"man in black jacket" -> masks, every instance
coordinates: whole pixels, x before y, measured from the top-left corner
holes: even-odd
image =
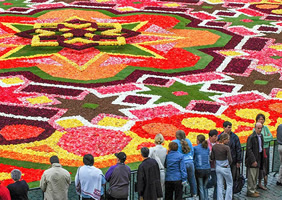
[[[247,169],[247,180],[248,178],[247,185],[247,196],[252,197],[260,197],[259,192],[256,191],[257,182],[258,178],[259,171],[263,166],[263,146],[264,142],[262,134],[261,136],[262,124],[260,123],[256,123],[255,127],[255,131],[248,137],[247,142],[246,153],[245,162]]]
[[[160,173],[159,166],[156,160],[153,159],[148,157],[149,155],[149,150],[147,147],[143,147],[142,149],[141,147],[141,154],[144,160],[142,162],[139,166],[138,168],[137,175],[137,191],[141,200],[157,200],[157,198],[159,198],[163,197],[163,194],[161,186],[160,177]]]

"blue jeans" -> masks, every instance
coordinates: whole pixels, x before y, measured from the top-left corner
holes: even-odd
[[[216,171],[214,170],[212,170],[210,176],[207,186],[207,188],[211,188],[214,187],[213,198],[214,200],[217,199],[217,182]]]
[[[208,191],[207,186],[210,174],[210,169],[204,169],[200,170],[196,170],[196,175],[198,187],[200,200],[208,200]]]
[[[184,163],[186,164],[186,165],[188,180],[190,187],[190,193],[193,195],[197,195],[197,187],[195,175],[195,170],[193,161],[191,162]]]

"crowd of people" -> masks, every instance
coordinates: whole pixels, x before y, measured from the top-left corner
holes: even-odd
[[[135,190],[138,194],[140,200],[178,200],[182,199],[184,189],[190,188],[190,193],[194,199],[208,200],[208,189],[213,187],[213,199],[222,200],[230,200],[234,199],[234,184],[240,174],[240,169],[243,159],[240,141],[237,135],[232,131],[232,123],[226,120],[223,124],[223,132],[219,134],[217,130],[210,130],[208,139],[202,134],[197,135],[197,145],[193,147],[191,141],[187,138],[184,131],[178,130],[175,135],[176,139],[170,142],[167,149],[163,147],[164,139],[163,135],[160,133],[155,136],[155,147],[148,148],[146,147],[141,148],[141,153],[143,160],[139,166],[137,172],[137,181],[135,185]],[[127,155],[123,152],[115,153],[117,160],[116,165],[110,167],[104,176],[100,169],[94,167],[94,157],[90,154],[85,155],[83,158],[84,165],[78,168],[75,178],[75,183],[76,191],[80,196],[82,200],[101,200],[105,199],[112,200],[127,200],[129,195],[129,190],[131,175],[131,170],[125,163]],[[265,117],[263,114],[258,114],[256,118],[256,123],[253,132],[247,139],[246,150],[245,163],[247,170],[247,197],[259,197],[260,193],[257,189],[267,190],[267,179],[269,171],[269,144],[272,139],[272,135],[267,126],[264,125]],[[40,187],[44,193],[44,200],[63,200],[68,199],[68,189],[71,182],[70,173],[62,167],[57,156],[52,156],[50,159],[51,167],[44,172],[40,181]],[[21,172],[15,168],[11,173],[14,183],[0,189],[0,199],[11,200],[23,200],[28,199],[28,192],[29,188],[26,182],[21,179]],[[278,149],[281,163],[277,183],[278,186],[282,186],[282,123],[277,127],[277,135]],[[105,190],[105,185],[108,181],[109,187]]]

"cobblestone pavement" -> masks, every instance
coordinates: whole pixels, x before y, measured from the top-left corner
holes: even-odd
[[[282,200],[282,186],[278,186],[276,185],[278,174],[278,173],[273,172],[268,175],[268,184],[267,186],[268,190],[266,191],[259,189],[258,188],[258,192],[260,192],[260,197],[256,198],[248,197],[246,196],[247,186],[247,180],[242,190],[239,194],[235,194],[234,197],[235,200],[255,200],[253,199],[260,200]],[[270,150],[270,161],[273,161],[273,147],[271,147]],[[213,189],[209,189],[209,199],[212,200]],[[277,163],[279,167],[279,158],[277,157],[275,157],[274,161],[275,165],[277,165]],[[243,167],[243,172],[245,179],[246,177],[246,169],[247,168]],[[270,162],[270,169],[272,169],[272,164],[273,162]],[[192,198],[187,198],[184,200],[192,200]]]
[[[240,193],[239,194],[235,194],[234,197],[235,200],[253,200],[251,199],[264,200],[268,199],[275,200],[282,200],[282,186],[277,186],[276,183],[278,174],[275,176],[274,177],[275,173],[270,173],[268,177],[268,184],[267,186],[268,190],[266,191],[259,189],[258,188],[258,192],[260,192],[260,197],[258,198],[246,197],[247,185],[247,181],[244,186],[244,187]],[[212,199],[212,195],[213,189],[209,189],[209,194],[210,198],[208,199]],[[190,199],[192,198],[187,198]]]

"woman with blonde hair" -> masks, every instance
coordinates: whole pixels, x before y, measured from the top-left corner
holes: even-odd
[[[178,144],[178,151],[184,155],[184,160],[187,172],[188,180],[190,187],[190,191],[194,199],[197,195],[197,187],[195,175],[194,160],[193,161],[194,153],[194,149],[190,140],[186,138],[186,135],[184,131],[182,130],[178,130],[176,133],[176,137],[177,139],[172,141]]]
[[[167,149],[161,145],[164,143],[164,138],[162,134],[160,133],[155,136],[155,142],[156,146],[151,148],[150,147],[149,157],[154,159],[158,162],[160,171],[160,179],[163,193],[164,193],[165,185],[165,175],[164,166],[167,153]]]

